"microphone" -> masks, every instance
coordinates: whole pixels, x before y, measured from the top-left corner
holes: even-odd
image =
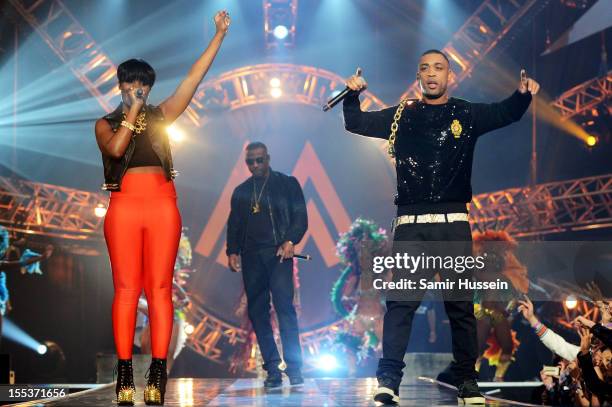
[[[347,86],[347,87],[337,95],[329,100],[328,101],[323,107],[323,111],[325,112],[331,109],[332,108],[345,98],[350,91],[351,93],[351,89]],[[361,68],[357,68],[356,72],[356,76],[361,76],[362,72]]]
[[[294,254],[293,257],[299,260],[303,260],[308,261],[312,259],[312,257],[310,255]]]
[[[136,91],[136,97],[139,97],[137,98],[143,99],[144,91],[140,88],[139,87]]]

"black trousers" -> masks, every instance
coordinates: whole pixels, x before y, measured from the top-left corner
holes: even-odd
[[[409,341],[414,314],[420,304],[422,296],[415,295],[410,301],[393,301],[387,300],[383,331],[383,356],[379,361],[377,373],[377,377],[391,379],[397,389],[401,381],[402,375],[402,369],[406,366],[403,361],[407,346]],[[443,291],[445,309],[450,321],[452,336],[453,361],[451,365],[451,369],[458,385],[467,379],[475,379],[477,375],[475,369],[475,364],[477,357],[477,324],[473,309],[473,301],[461,300],[447,298]],[[435,241],[448,242],[467,242],[452,247],[461,247],[471,252],[471,233],[468,221],[448,223],[406,224],[398,226],[395,231],[394,240],[394,250],[402,246],[403,242]],[[464,293],[461,298],[467,298]]]
[[[287,365],[286,373],[291,375],[300,371],[302,364],[302,359],[298,325],[296,312],[293,303],[294,292],[293,277],[293,263],[292,259],[279,262],[275,248],[249,252],[242,254],[242,273],[248,304],[248,315],[255,332],[264,362],[263,368],[269,372],[277,372],[281,359],[274,338],[270,318],[270,293],[278,320],[283,350],[284,361]]]

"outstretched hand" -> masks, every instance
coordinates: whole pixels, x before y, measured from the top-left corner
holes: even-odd
[[[533,95],[537,94],[540,88],[540,84],[533,79],[528,77],[527,76],[525,69],[522,69],[520,73],[520,80],[518,89],[520,93],[525,94],[526,92],[530,92]]]
[[[589,351],[591,343],[591,339],[592,335],[589,330],[588,328],[578,328],[577,330],[578,334],[580,337],[580,350],[583,355],[585,355],[589,353]]]
[[[528,297],[524,297],[524,300],[519,300],[519,305],[518,309],[522,314],[525,319],[532,325],[536,325],[538,321],[536,317],[535,317],[533,304]]]

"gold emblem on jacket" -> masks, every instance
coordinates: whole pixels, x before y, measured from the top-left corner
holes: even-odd
[[[462,126],[458,119],[454,119],[450,127],[452,133],[454,137],[455,138],[459,138],[462,132]]]

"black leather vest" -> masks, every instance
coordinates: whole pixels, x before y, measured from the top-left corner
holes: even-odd
[[[144,135],[150,137],[151,144],[153,149],[159,158],[163,168],[167,180],[173,180],[179,173],[173,168],[170,144],[168,138],[166,131],[166,122],[160,108],[152,105],[145,106],[147,127]],[[135,140],[133,136],[123,156],[118,159],[102,154],[105,182],[102,186],[102,190],[113,191],[119,191],[122,179],[127,169],[135,148]],[[115,133],[120,126],[122,119],[123,107],[121,103],[116,110],[103,117],[108,122]]]

